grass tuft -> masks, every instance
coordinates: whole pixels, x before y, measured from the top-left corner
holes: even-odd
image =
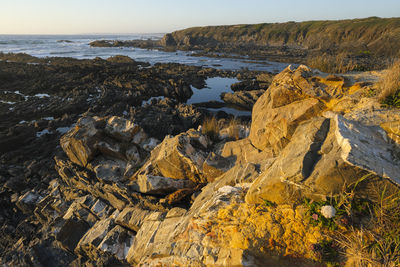
[[[203,121],[202,128],[202,133],[206,135],[211,139],[215,141],[216,140],[218,140],[219,136],[220,127],[218,122],[216,118],[214,117],[208,117]]]
[[[382,78],[378,83],[379,93],[379,98],[384,102],[388,102],[385,104],[391,105],[395,105],[400,106],[400,91],[399,93],[400,87],[400,59],[396,60],[387,70],[385,74]]]

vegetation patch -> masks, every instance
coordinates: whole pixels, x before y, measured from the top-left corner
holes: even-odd
[[[400,107],[400,60],[398,59],[388,68],[386,72],[382,78],[378,83],[379,93],[379,97],[384,105],[392,107]]]

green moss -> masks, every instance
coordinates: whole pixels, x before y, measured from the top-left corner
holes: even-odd
[[[400,108],[400,89],[393,94],[386,97],[381,103],[388,107],[395,107]]]

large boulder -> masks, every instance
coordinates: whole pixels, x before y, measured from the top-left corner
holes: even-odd
[[[75,127],[62,136],[60,140],[61,147],[67,155],[71,161],[79,165],[84,167],[98,154],[98,150],[96,146],[101,139],[101,132],[98,128],[101,121],[95,119],[91,117],[84,117],[79,119]]]
[[[209,145],[208,137],[193,129],[173,137],[167,136],[162,143],[157,146],[151,153],[151,156],[148,162],[139,170],[138,174],[145,174],[152,179],[156,176],[166,177],[174,179],[181,179],[190,180],[196,183],[200,183],[206,180],[205,179],[202,174],[202,167],[207,156],[207,149]]]
[[[293,135],[292,140],[281,152],[272,166],[259,176],[250,188],[246,196],[247,203],[262,203],[266,200],[280,204],[285,203],[293,203],[305,197],[313,199],[319,199],[339,194],[345,187],[355,183],[368,174],[374,177],[383,177],[395,184],[400,184],[400,159],[393,153],[393,145],[387,141],[385,134],[378,126],[366,126],[354,121],[348,120],[339,115],[331,113],[326,113],[326,117],[318,117],[301,124]]]
[[[311,70],[304,66],[299,66],[296,70],[292,70],[290,66],[276,76],[268,90],[259,99],[253,107],[252,120],[250,135],[251,143],[258,149],[263,150],[267,148],[271,148],[275,154],[279,153],[289,142],[298,125],[302,122],[320,114],[325,105],[320,101],[319,97],[330,97],[327,93],[313,83],[311,78],[312,74]]]

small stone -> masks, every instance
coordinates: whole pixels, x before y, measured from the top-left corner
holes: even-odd
[[[330,219],[328,218],[333,218],[336,214],[336,210],[333,206],[329,205],[326,205],[321,207],[321,213],[324,217]]]

